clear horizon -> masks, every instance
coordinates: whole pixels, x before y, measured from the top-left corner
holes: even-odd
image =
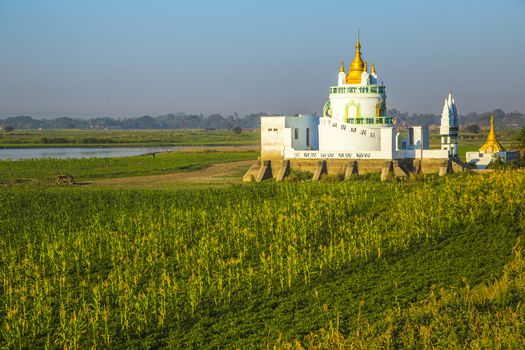
[[[155,116],[180,112],[190,114],[277,113],[288,114],[320,112],[330,86],[335,85],[340,61],[345,60],[345,69],[353,58],[356,30],[360,28],[363,57],[369,64],[374,63],[387,88],[387,107],[410,113],[440,113],[448,90],[452,89],[460,114],[499,110],[525,112],[524,86],[525,72],[521,67],[525,51],[522,36],[525,31],[525,1],[509,0],[505,4],[489,1],[390,2],[379,0],[372,5],[361,2],[329,1],[321,3],[290,1],[285,3],[271,0],[262,4],[246,1],[226,1],[219,4],[211,1],[175,2],[160,0],[119,0],[80,2],[53,0],[44,2],[0,0],[0,118],[21,115],[43,118],[67,116],[75,118]]]

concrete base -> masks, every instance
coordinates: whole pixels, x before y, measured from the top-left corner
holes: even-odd
[[[243,177],[243,182],[249,182],[253,181],[260,182],[267,179],[272,178],[273,174],[272,175],[272,170],[271,161],[267,160],[259,160],[251,166],[247,172]]]
[[[422,163],[423,163],[421,159],[416,159],[413,164],[412,173],[417,175],[422,174]]]
[[[384,181],[393,178],[406,178],[408,175],[409,171],[405,171],[401,166],[398,160],[395,160],[391,161],[387,161],[381,171],[381,181]],[[413,165],[408,168],[413,169]],[[403,166],[407,167],[407,163]]]
[[[321,161],[318,161],[316,166],[312,180],[312,181],[316,181],[320,180],[321,176],[327,173],[327,168],[325,159]]]
[[[386,165],[381,169],[381,181],[384,181],[394,177],[394,170],[393,163],[392,161],[388,161],[384,164]]]
[[[343,175],[347,174],[347,169],[350,169],[351,174],[355,175],[358,173],[360,175],[370,173],[380,173],[385,166],[385,162],[393,162],[388,160],[350,160],[352,161],[332,159],[326,161],[326,169],[327,175]],[[320,159],[313,159],[309,160],[299,159],[290,159],[290,168],[315,173],[316,167]],[[422,172],[429,173],[438,172],[442,160],[436,159],[423,160]],[[405,173],[412,172],[414,165],[414,159],[401,159],[396,161],[398,165]]]
[[[312,180],[316,181],[320,179],[325,175],[335,175],[348,180],[355,176],[370,173],[380,173],[382,180],[390,178],[403,178],[417,174],[424,174],[437,173],[442,176],[454,172],[460,172],[471,171],[470,167],[458,159],[415,159],[382,160],[368,159],[362,160],[326,159],[295,159],[283,160],[283,158],[277,157],[272,159],[265,159],[254,164],[243,177],[243,181],[262,181],[273,177],[278,181],[282,181],[293,170],[309,171],[314,174]]]
[[[289,160],[283,160],[280,169],[277,174],[276,179],[276,181],[281,181],[283,180],[285,176],[289,175],[290,169],[290,164]]]
[[[452,164],[451,160],[450,159],[448,160],[443,161],[439,169],[439,176],[445,176],[445,175],[450,173],[453,171]]]
[[[260,182],[267,179],[272,177],[271,161],[264,160],[266,161],[261,161],[261,166],[258,173],[256,178],[256,182]]]
[[[477,167],[474,167],[476,166],[464,162],[460,159],[455,157],[451,159],[452,165],[451,163],[453,172],[470,172]]]
[[[345,171],[344,178],[345,181],[347,181],[354,177],[358,176],[359,175],[358,168],[358,162],[356,161],[349,161]]]
[[[394,160],[393,162],[392,160],[393,166],[394,176],[397,177],[406,177],[408,176],[407,173],[400,165],[398,160]],[[411,166],[410,168],[412,168]]]
[[[256,161],[258,162],[253,163],[246,173],[244,175],[242,180],[244,181],[242,182],[249,182],[254,181],[259,171],[260,165],[260,160]]]

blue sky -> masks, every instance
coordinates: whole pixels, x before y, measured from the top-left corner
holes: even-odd
[[[157,115],[177,112],[239,114],[260,112],[294,114],[320,112],[330,85],[335,85],[340,60],[344,58],[346,67],[354,54],[356,28],[360,27],[363,58],[374,63],[387,88],[387,106],[401,111],[440,113],[447,91],[452,88],[460,113],[479,112],[500,108],[506,111],[525,111],[525,0],[484,1],[452,0],[432,1],[254,1],[83,0],[0,0],[0,117],[27,114],[41,117],[68,116],[76,117]]]

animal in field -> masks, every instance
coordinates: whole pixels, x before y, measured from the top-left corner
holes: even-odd
[[[74,184],[74,178],[72,175],[66,174],[62,174],[64,175],[56,175],[55,180],[57,184],[67,183],[71,185]]]

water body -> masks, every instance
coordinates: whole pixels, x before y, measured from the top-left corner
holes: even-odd
[[[173,151],[182,150],[190,148],[197,148],[193,146],[171,146],[167,147],[141,147],[119,148],[34,148],[12,149],[0,149],[0,160],[15,160],[22,159],[45,158],[56,158],[60,159],[69,158],[98,158],[119,157],[134,156],[154,152]],[[215,146],[211,147],[202,147],[203,149],[210,148],[221,148],[221,146]],[[230,146],[222,146],[225,147],[232,147]]]

